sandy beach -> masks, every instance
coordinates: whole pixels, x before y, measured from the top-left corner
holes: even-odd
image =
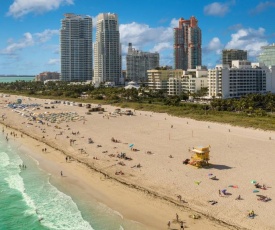
[[[250,129],[215,123],[197,121],[185,118],[172,117],[164,113],[159,114],[145,111],[135,111],[132,116],[114,114],[116,107],[104,104],[105,113],[92,112],[89,116],[86,108],[64,104],[50,104],[51,100],[37,99],[19,96],[0,97],[2,132],[8,134],[8,141],[15,141],[21,143],[20,147],[38,161],[41,167],[52,175],[52,182],[59,184],[60,189],[73,197],[78,196],[87,201],[92,197],[120,213],[124,218],[140,222],[148,229],[168,229],[167,222],[171,221],[171,229],[180,229],[180,224],[176,220],[176,212],[187,228],[194,229],[275,229],[275,206],[274,202],[275,192],[274,188],[275,180],[274,176],[275,150],[275,132]],[[210,167],[198,169],[195,167],[181,163],[192,156],[189,150],[196,146],[210,146]],[[30,108],[16,112],[6,106],[10,102],[16,102],[18,98],[22,98],[22,104],[36,103],[41,105],[39,110]],[[34,117],[40,114],[41,119],[35,121],[25,116],[31,113]],[[268,202],[260,201],[258,194],[271,198]],[[247,214],[252,209],[255,213],[254,219],[248,218]],[[266,189],[256,188],[254,182],[264,185]],[[189,218],[192,214],[201,215],[200,219]],[[219,190],[226,190],[226,195],[219,196]],[[18,134],[14,137],[10,135],[12,128]],[[209,175],[215,175],[217,180],[211,180]],[[235,200],[240,194],[241,200]],[[89,138],[94,142],[89,144]],[[117,157],[122,154],[127,157]],[[61,170],[64,175],[60,176]],[[182,198],[180,202],[178,195]]]

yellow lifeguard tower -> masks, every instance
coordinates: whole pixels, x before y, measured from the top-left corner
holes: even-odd
[[[194,154],[191,157],[189,164],[195,166],[199,168],[209,165],[208,161],[210,160],[209,156],[210,150],[210,145],[206,147],[200,146],[195,147],[190,151]]]

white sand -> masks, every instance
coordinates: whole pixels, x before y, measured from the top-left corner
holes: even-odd
[[[19,115],[8,108],[1,108],[1,115],[5,113],[8,118],[3,122],[46,143],[83,162],[114,179],[104,179],[104,175],[96,173],[90,169],[88,174],[86,167],[75,162],[71,164],[65,164],[65,156],[54,150],[48,148],[49,153],[45,154],[40,150],[45,146],[41,144],[32,153],[47,171],[55,172],[57,179],[60,173],[60,166],[67,176],[64,185],[64,189],[71,187],[75,192],[81,185],[83,197],[93,196],[128,218],[144,223],[150,229],[166,229],[167,221],[175,219],[175,213],[179,214],[181,219],[185,221],[187,226],[193,229],[214,229],[226,229],[230,226],[220,225],[215,219],[241,228],[254,229],[275,229],[275,208],[274,201],[264,202],[258,201],[251,179],[268,186],[267,190],[259,190],[258,194],[265,195],[271,198],[275,197],[274,185],[275,141],[275,133],[207,122],[202,122],[160,114],[150,112],[136,111],[135,116],[123,116],[103,118],[103,114],[94,113],[90,115],[85,115],[87,108],[64,105],[48,110],[42,109],[33,112],[63,112],[75,111],[86,118],[85,124],[81,121],[44,125],[36,123],[29,125],[27,119]],[[210,159],[211,167],[206,169],[197,169],[193,166],[183,165],[182,161],[191,156],[188,149],[198,145],[211,146]],[[200,220],[194,220],[188,217],[193,211],[185,212],[182,207],[186,207],[204,214]],[[109,154],[116,154],[123,152],[133,159],[132,161],[122,160],[116,157],[110,157]],[[21,97],[24,103],[34,102],[44,104],[45,100],[31,99]],[[231,195],[220,197],[217,190],[226,188]],[[15,101],[17,97],[13,96],[6,98],[1,98],[2,106],[8,101]],[[254,210],[256,217],[252,220],[247,217],[248,210]],[[176,200],[179,193],[186,202],[181,204]],[[129,146],[132,142],[139,151],[135,152],[131,151]],[[210,172],[220,180],[215,181],[208,178]],[[115,108],[110,106],[102,106],[109,112],[113,112]],[[116,180],[138,188],[134,189],[116,182]],[[207,200],[215,200],[219,203],[213,205],[209,204]],[[124,175],[115,175],[115,171],[124,171]],[[94,144],[88,144],[88,137],[93,138]],[[112,136],[122,143],[115,143],[111,141]],[[239,201],[234,199],[239,195],[244,199]],[[70,139],[76,139],[75,143],[70,146]],[[81,154],[81,147],[89,154]],[[145,194],[144,190],[148,191],[156,196]],[[126,166],[119,165],[120,160],[124,162]],[[140,163],[142,168],[132,167]],[[72,135],[72,131],[81,133],[77,135]],[[238,188],[228,187],[235,184]],[[61,129],[53,128],[57,124]],[[149,150],[154,154],[145,154]],[[63,135],[55,135],[62,131]],[[206,216],[213,218],[211,222]],[[199,185],[194,182],[201,181]],[[41,129],[46,129],[43,134]],[[96,156],[99,160],[92,159]]]

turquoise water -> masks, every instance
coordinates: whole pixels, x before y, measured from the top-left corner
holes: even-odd
[[[118,230],[129,229],[137,230],[146,229],[140,224],[129,220],[125,220],[120,214],[103,204],[99,203],[95,200],[84,201],[79,198],[73,200],[71,197],[60,191],[50,182],[52,176],[39,168],[39,163],[30,157],[25,153],[19,151],[17,145],[11,141],[6,142],[4,134],[1,131],[0,138],[0,230],[46,230],[50,229],[71,230]],[[19,166],[23,164],[27,165],[26,169]]]
[[[34,80],[34,77],[19,77],[15,76],[13,77],[0,77],[0,83],[3,82],[14,82],[18,80],[19,81],[30,81]]]

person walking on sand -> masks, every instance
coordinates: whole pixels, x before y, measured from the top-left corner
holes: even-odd
[[[171,223],[172,222],[168,221],[167,225],[170,230]]]
[[[179,217],[177,213],[176,214],[176,221],[178,222],[179,221]]]
[[[63,176],[63,172],[61,171],[60,175],[61,173],[61,176]]]
[[[183,221],[181,221],[181,225],[180,229],[183,230],[184,230]]]

